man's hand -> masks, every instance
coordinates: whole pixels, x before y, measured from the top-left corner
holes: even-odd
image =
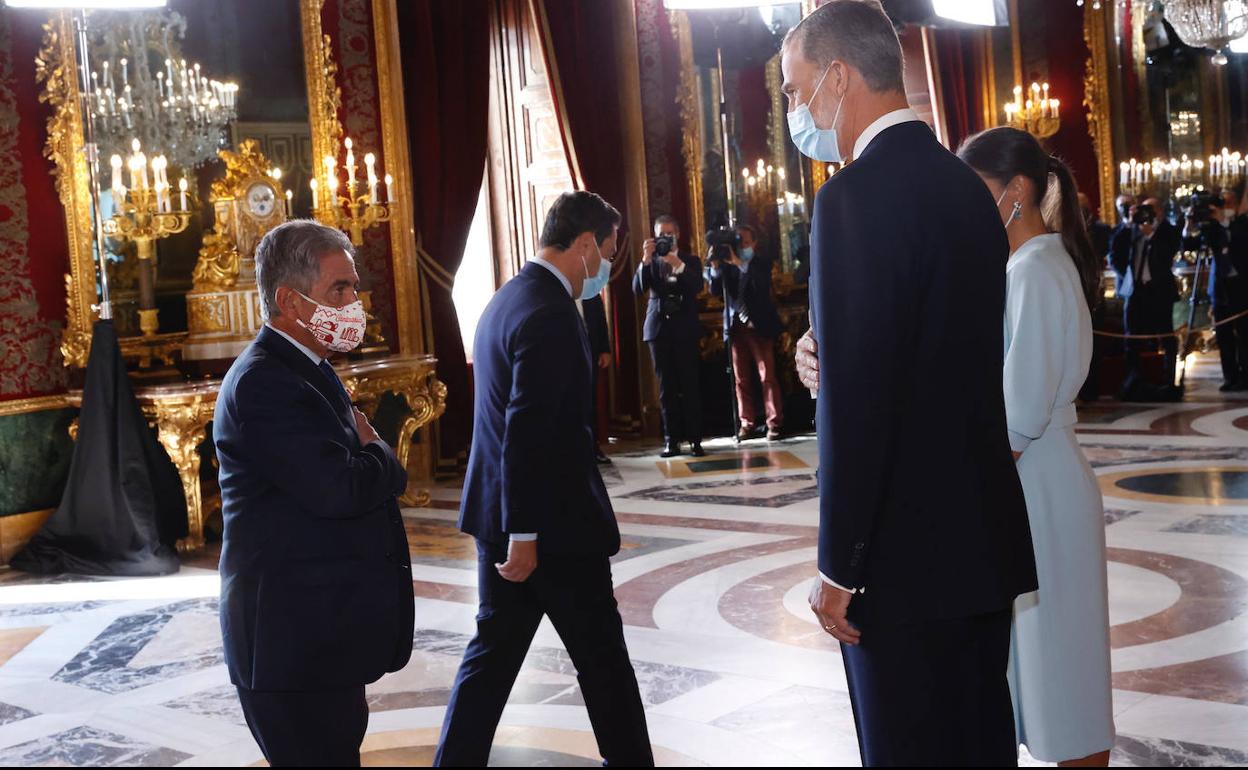
[[[811,608],[825,631],[842,643],[854,646],[860,643],[861,633],[848,622],[847,613],[853,594],[836,588],[828,584],[821,577],[816,577],[809,598]]]
[[[735,250],[729,247],[729,254],[728,263],[738,268],[743,267],[744,263]]]
[[[642,264],[647,266],[650,265],[653,259],[656,248],[656,241],[653,237],[644,241],[643,245]]]
[[[798,376],[803,385],[813,392],[818,390],[819,384],[819,368],[817,343],[813,336],[812,331],[808,330],[799,340],[796,347],[795,357]]]
[[[598,354],[598,367],[602,369],[608,369],[612,360],[612,356],[610,352]]]
[[[500,564],[496,563],[495,566],[501,577],[510,582],[523,583],[530,577],[538,565],[537,548],[537,541],[513,541],[509,543],[507,562]]]
[[[673,250],[668,252],[663,258],[672,269],[674,270],[685,264],[677,252]]]
[[[361,444],[366,445],[380,440],[380,438],[366,416],[357,408],[353,407],[357,431]]]

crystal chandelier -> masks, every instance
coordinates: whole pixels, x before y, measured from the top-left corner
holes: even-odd
[[[1186,45],[1213,49],[1215,53],[1213,63],[1220,66],[1227,63],[1226,51],[1230,43],[1248,34],[1248,0],[1168,0],[1165,4],[1165,16]]]
[[[237,117],[237,84],[208,78],[200,64],[183,59],[174,41],[185,34],[186,20],[174,12],[128,14],[125,21],[102,26],[100,36],[93,40],[93,62],[102,62],[91,74],[94,100],[88,107],[94,112],[99,157],[106,158],[114,154],[126,154],[136,138],[144,146],[158,149],[175,168],[191,168],[216,158],[216,151],[225,145],[227,125]]]

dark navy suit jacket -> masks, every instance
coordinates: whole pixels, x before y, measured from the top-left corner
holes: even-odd
[[[703,288],[702,262],[694,255],[683,253],[679,255],[685,264],[685,269],[672,283],[667,280],[670,270],[663,258],[655,257],[649,266],[640,263],[633,279],[634,294],[648,297],[646,313],[643,328],[643,341],[650,342],[657,340],[661,335],[687,341],[700,339],[702,332],[699,318],[697,297]],[[662,312],[661,295],[665,285],[681,293],[681,302],[679,311],[666,319]]]
[[[705,274],[712,294],[725,295],[730,317],[725,317],[725,332],[730,331],[729,325],[736,316],[740,307],[744,305],[753,328],[762,337],[773,339],[779,336],[783,328],[775,303],[772,297],[772,259],[756,253],[744,273],[734,265],[724,264],[718,271],[708,265]]]
[[[1009,607],[1016,596],[1038,587],[1023,493],[1008,441],[1003,392],[1003,319],[1008,242],[997,209],[981,178],[940,145],[926,124],[911,121],[885,129],[854,162],[830,179],[817,194],[813,218],[810,296],[820,369],[817,409],[820,495],[819,571],[841,585],[866,590],[851,603],[851,617],[880,623],[924,621],[979,615]],[[915,200],[904,216],[896,216],[889,201]]]
[[[406,489],[407,475],[390,448],[380,441],[361,447],[347,393],[318,369],[304,353],[267,326],[227,372],[217,400],[213,432],[219,464],[225,530],[220,564],[221,586],[220,614],[226,663],[234,685],[261,691],[300,691],[342,688],[366,684],[403,667],[411,654],[413,634],[413,588],[406,535],[395,497]]]
[[[615,516],[595,460],[592,366],[585,326],[570,295],[558,278],[545,267],[531,262],[494,295],[479,320],[474,343],[474,430],[460,512],[460,529],[487,543],[505,547],[511,533],[537,533],[540,554],[576,556],[610,556],[619,551],[620,539]]]

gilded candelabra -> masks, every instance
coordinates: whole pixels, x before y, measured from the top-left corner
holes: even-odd
[[[347,175],[346,196],[339,194],[340,182],[337,159],[331,155],[324,157],[324,181],[314,178],[310,180],[315,218],[323,224],[340,229],[349,234],[352,243],[357,246],[363,245],[363,231],[376,225],[389,221],[391,217],[390,203],[392,180],[390,173],[385,175],[385,200],[379,198],[379,180],[376,174],[376,159],[373,153],[367,153],[364,158],[367,175],[367,192],[363,192],[357,180],[357,168],[351,138],[346,138],[345,143],[346,152],[345,167]]]
[[[1020,84],[1014,87],[1014,101],[1005,104],[1006,125],[1025,131],[1042,140],[1052,136],[1060,129],[1060,101],[1049,97],[1049,86],[1047,82],[1042,84],[1033,82],[1028,93],[1028,98],[1024,99],[1024,89]]]
[[[118,155],[112,156],[114,214],[102,223],[105,236],[134,242],[139,263],[140,327],[145,337],[154,337],[159,328],[155,297],[155,241],[184,231],[189,224],[192,212],[188,202],[187,178],[179,179],[179,196],[176,210],[167,175],[167,160],[161,155],[148,160],[141,151],[137,138],[133,144],[134,153],[128,162],[132,184],[127,188],[122,181],[122,158]]]

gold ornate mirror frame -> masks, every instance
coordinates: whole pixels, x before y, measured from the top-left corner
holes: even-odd
[[[1111,103],[1108,55],[1109,18],[1107,9],[1096,3],[1085,3],[1084,8],[1084,39],[1089,51],[1089,57],[1085,65],[1084,88],[1084,105],[1087,109],[1088,129],[1097,161],[1100,195],[1099,201],[1101,216],[1112,220],[1117,189],[1116,178],[1114,172],[1113,127],[1111,121]]]
[[[61,11],[46,24],[44,41],[36,63],[37,76],[44,89],[41,99],[53,107],[44,154],[53,162],[58,194],[63,204],[69,247],[69,272],[67,276],[67,321],[61,347],[66,366],[85,367],[89,350],[92,325],[98,317],[90,199],[84,144],[83,118],[77,98],[76,46],[70,13]],[[400,354],[424,353],[420,300],[414,263],[415,237],[411,203],[411,177],[398,42],[395,0],[371,0],[379,93],[383,157],[397,187],[390,228]],[[322,30],[321,10],[325,0],[299,0],[313,158],[334,154],[343,130],[337,116],[340,92],[336,79],[337,68],[330,39]],[[123,355],[137,354],[139,346],[164,358],[184,344],[186,333],[159,334],[155,341],[129,337],[121,340]]]
[[[668,11],[672,32],[677,43],[680,65],[680,77],[677,93],[677,101],[681,119],[682,151],[689,193],[690,245],[696,248],[705,229],[705,221],[703,179],[704,141],[702,128],[704,124],[702,83],[694,62],[692,33],[688,12],[683,10]],[[769,147],[783,147],[788,140],[787,126],[782,112],[787,108],[779,91],[781,76],[778,55],[767,67],[768,89],[773,89],[772,114],[769,123]],[[825,164],[802,158],[812,184],[812,196],[827,179],[827,168]],[[816,0],[801,0],[802,17],[811,14],[817,5]]]

